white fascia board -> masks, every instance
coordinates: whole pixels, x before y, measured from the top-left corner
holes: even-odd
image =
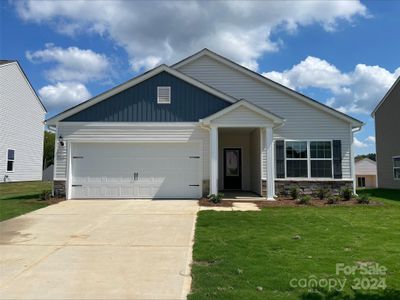
[[[94,126],[94,127],[98,126],[119,127],[117,126],[128,127],[194,127],[199,126],[199,122],[62,122],[62,121],[58,123],[58,125],[63,127],[74,126]]]
[[[354,127],[360,127],[364,125],[364,123],[347,115],[325,105],[319,102],[297,92],[261,75],[242,66],[207,49],[204,49],[199,52],[173,65],[172,68],[176,69],[192,62],[203,56],[208,56],[215,60],[232,68],[251,77],[252,78],[291,96],[308,104],[340,119],[349,123]]]
[[[282,124],[285,120],[276,115],[261,108],[244,100],[240,100],[240,101],[225,108],[205,118],[200,120],[203,124],[210,124],[211,121],[220,117],[234,110],[239,107],[243,106],[265,117],[266,119],[271,120],[276,124]]]
[[[233,103],[239,100],[221,92],[184,74],[165,65],[161,65],[155,68],[124,83],[101,94],[65,111],[47,120],[46,123],[48,125],[56,125],[59,121],[77,113],[104,100],[108,98],[140,83],[164,71],[201,89],[227,101]]]

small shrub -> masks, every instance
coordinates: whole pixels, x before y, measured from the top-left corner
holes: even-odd
[[[329,191],[327,188],[324,188],[322,187],[317,190],[316,195],[320,200],[323,200],[328,197]]]
[[[288,192],[287,191],[284,187],[280,189],[280,194],[279,192],[280,196],[285,197],[286,197],[288,196]]]
[[[40,200],[49,200],[51,198],[52,194],[53,193],[49,190],[43,190],[40,195]]]
[[[217,194],[212,194],[208,195],[208,199],[215,204],[221,203],[222,199],[224,195],[223,193],[219,193]]]
[[[298,199],[300,192],[298,187],[296,186],[292,186],[290,189],[290,195],[293,200],[294,200]]]
[[[352,189],[348,188],[345,188],[341,190],[340,195],[343,199],[344,201],[348,201],[352,198],[353,194]]]
[[[369,204],[370,200],[369,201],[370,195],[368,194],[363,194],[358,197],[357,198],[357,202],[360,204]]]
[[[330,195],[327,199],[327,204],[335,204],[337,203],[339,199],[338,199],[339,197],[338,196]]]
[[[309,195],[303,195],[299,198],[298,202],[299,204],[303,204],[307,205],[309,204],[311,200],[311,196]]]

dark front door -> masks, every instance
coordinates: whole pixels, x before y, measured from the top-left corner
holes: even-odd
[[[224,189],[239,190],[242,188],[241,181],[242,183],[242,177],[241,166],[242,162],[241,153],[241,148],[225,148],[224,151]]]

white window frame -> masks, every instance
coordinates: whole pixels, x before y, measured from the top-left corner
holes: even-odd
[[[359,176],[361,177],[357,177],[357,184],[359,188],[365,188],[366,186],[366,177],[364,176]],[[360,183],[361,180],[361,183],[364,183],[362,184],[360,184]]]
[[[16,153],[15,149],[7,148],[6,157],[6,172],[9,173],[13,173],[15,168],[15,151]],[[9,157],[8,153],[11,149],[14,153],[14,159],[9,159]],[[12,168],[12,170],[8,170],[8,163],[9,161],[13,161]]]
[[[310,169],[309,170],[309,178],[332,178],[334,177],[333,170],[334,166],[333,165],[333,140],[309,140],[308,142],[309,148],[308,146],[309,152],[309,156],[310,160],[309,165]],[[326,160],[331,161],[331,177],[312,177],[311,174],[311,161],[314,160]],[[311,147],[310,149],[311,142],[330,142],[331,148],[331,157],[329,158],[311,158]]]
[[[285,174],[285,179],[294,180],[302,180],[307,179],[312,180],[317,179],[315,180],[322,179],[334,179],[334,173],[333,175],[334,170],[333,161],[333,138],[332,140],[326,139],[303,139],[299,140],[290,139],[286,140],[285,139],[284,148],[285,158],[284,162]],[[331,177],[311,177],[311,161],[313,160],[330,160],[331,162],[331,170],[332,172]],[[307,160],[307,177],[287,177],[287,160]],[[307,158],[287,158],[287,154],[286,149],[287,142],[306,142],[307,144]],[[310,146],[311,142],[330,142],[331,144],[331,158],[311,158],[311,153]]]
[[[170,104],[171,102],[171,87],[169,86],[158,86],[157,89],[157,103],[160,104]],[[162,89],[166,89],[164,88],[168,88],[168,95],[169,101],[167,102],[162,101],[160,98],[160,90]]]
[[[310,174],[309,173],[309,161],[308,163],[309,157],[309,145],[307,140],[285,140],[284,146],[285,160],[285,178],[290,178],[301,179],[308,178]],[[307,171],[308,177],[287,177],[287,161],[290,160],[300,160],[307,161]],[[287,142],[300,142],[304,143],[305,141],[306,145],[307,157],[305,158],[288,158],[287,155]]]
[[[400,169],[400,167],[395,167],[395,159],[400,159],[400,156],[394,156],[392,157],[393,165],[393,176],[394,180],[400,180],[400,178],[396,178],[395,175],[395,169]]]

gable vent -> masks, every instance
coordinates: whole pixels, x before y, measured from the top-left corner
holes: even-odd
[[[157,89],[157,103],[160,104],[170,104],[171,102],[171,87],[169,86],[158,86]]]

